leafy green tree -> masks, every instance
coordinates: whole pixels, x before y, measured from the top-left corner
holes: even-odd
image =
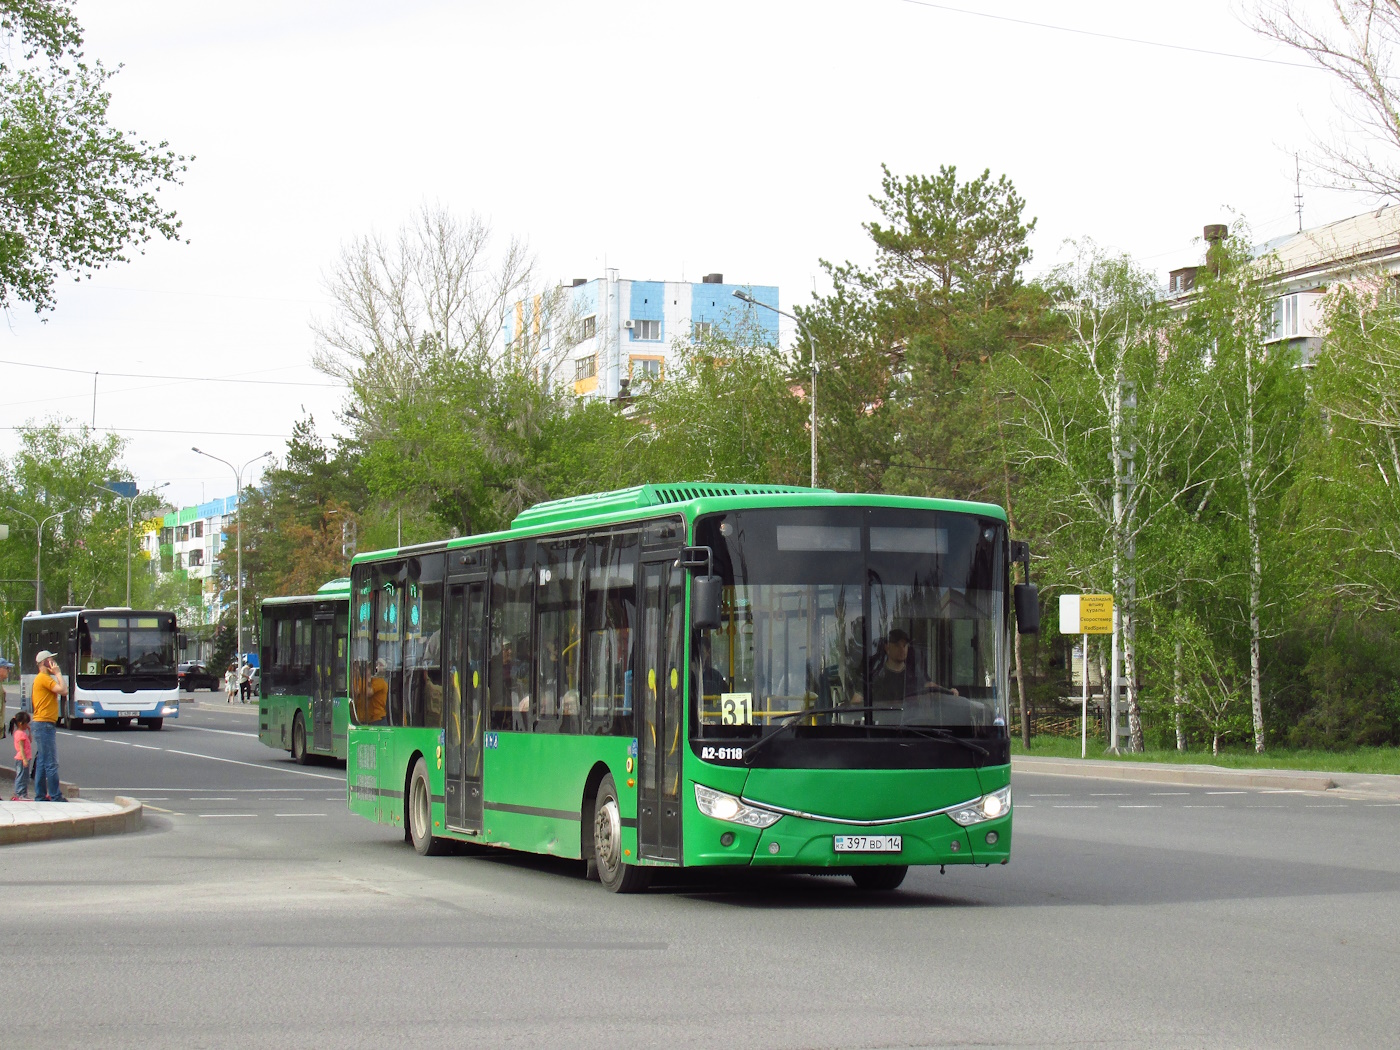
[[[28,0],[0,0],[0,85],[0,308],[27,301],[38,311],[53,308],[56,275],[66,272],[82,277],[115,261],[127,261],[130,249],[158,236],[176,240],[180,225],[173,210],[163,208],[157,196],[162,185],[178,184],[186,162],[163,142],[154,144],[108,125],[109,82],[117,71],[83,59],[81,30],[67,4]]]
[[[17,452],[0,463],[0,520],[10,525],[10,538],[0,545],[0,578],[10,581],[3,586],[3,616],[15,628],[24,611],[34,608],[34,577],[39,524],[43,525],[42,547],[43,607],[47,612],[63,604],[121,604],[125,598],[126,549],[126,510],[101,487],[114,481],[133,480],[122,460],[125,441],[113,435],[100,436],[87,429],[52,423],[21,428]],[[155,509],[157,498],[143,495],[136,503],[136,518]]]
[[[1263,640],[1279,630],[1286,596],[1285,501],[1293,476],[1305,406],[1304,378],[1297,352],[1286,340],[1271,341],[1266,288],[1267,268],[1255,263],[1241,230],[1229,238],[1213,246],[1185,320],[1172,342],[1172,354],[1185,353],[1205,360],[1208,397],[1202,401],[1202,420],[1224,463],[1213,499],[1220,515],[1219,526],[1228,538],[1234,572],[1223,572],[1216,600],[1239,611],[1237,625],[1248,651],[1249,689],[1255,751],[1266,748]],[[1241,579],[1244,589],[1231,592],[1228,582]]]
[[[646,387],[637,399],[624,451],[629,466],[616,475],[616,482],[702,480],[802,485],[809,482],[808,406],[790,375],[791,361],[774,347],[744,344],[731,338],[713,337],[697,344],[678,344],[665,380]]]

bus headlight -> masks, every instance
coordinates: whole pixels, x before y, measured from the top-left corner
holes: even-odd
[[[697,806],[702,813],[716,819],[762,829],[770,826],[780,819],[780,814],[747,805],[735,796],[712,789],[695,783],[695,793]]]
[[[162,713],[164,715],[175,715],[178,711],[178,706],[169,705],[164,707]]]
[[[93,716],[95,713],[95,708],[90,706],[83,708],[83,714],[86,716]]]
[[[1011,788],[1009,786],[983,796],[976,800],[948,812],[948,816],[956,823],[962,826],[968,826],[1001,817],[1010,812],[1012,804]]]

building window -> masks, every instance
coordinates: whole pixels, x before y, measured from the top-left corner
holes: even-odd
[[[662,360],[658,358],[651,358],[631,357],[629,361],[629,374],[634,381],[645,380],[652,382],[659,382],[662,377]]]
[[[693,341],[700,342],[711,337],[713,329],[712,322],[695,322],[693,325]]]
[[[177,551],[173,556],[173,567],[175,571],[179,571],[184,568],[183,559],[183,554]]]
[[[583,358],[575,361],[575,381],[581,381],[593,377],[596,373],[596,355]]]
[[[188,564],[192,568],[204,565],[203,554],[203,550],[199,549],[189,551]]]
[[[193,523],[190,527],[192,538],[202,538],[204,534],[204,524],[202,520]]]
[[[580,338],[584,340],[595,337],[596,333],[596,315],[584,318],[582,321]]]
[[[189,538],[189,530],[188,526],[179,526],[176,530],[176,542],[186,542]]]
[[[638,320],[633,321],[633,340],[661,340],[661,322],[657,320]]]
[[[1274,302],[1274,328],[1273,339],[1279,339],[1294,337],[1299,334],[1298,311],[1298,294],[1292,294],[1280,298]]]

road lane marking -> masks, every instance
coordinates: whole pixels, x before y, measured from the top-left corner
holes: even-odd
[[[208,814],[200,813],[198,817],[207,819],[218,818],[256,818],[258,814],[250,813],[224,813]]]
[[[132,743],[130,746],[142,749],[159,751],[164,749],[157,746],[136,744]]]
[[[1115,792],[1113,793],[1089,793],[1089,797],[1126,797],[1131,793],[1121,792]]]
[[[1183,806],[1183,808],[1227,808],[1222,804],[1188,804]]]
[[[1056,804],[1051,807],[1054,808],[1099,808],[1097,804]]]
[[[1132,809],[1143,808],[1163,808],[1161,804],[1119,804],[1117,808],[1128,808]]]
[[[275,813],[274,816],[279,817],[316,817],[323,818],[328,815],[324,813],[298,812],[294,813]]]
[[[206,732],[228,735],[234,735],[244,737],[257,738],[259,734],[240,731],[233,731],[186,725],[172,727],[182,730],[186,730]]]
[[[1149,794],[1155,797],[1186,796],[1190,796],[1190,792],[1173,791],[1171,792],[1150,792]]]
[[[257,763],[229,759],[182,751],[174,749],[166,749],[167,753],[201,758],[213,761],[240,765],[267,771],[278,772],[288,774],[308,776],[320,779],[340,780],[340,777],[314,773],[308,771],[288,769]]]
[[[1246,794],[1249,792],[1242,790],[1209,790],[1205,792],[1208,795],[1239,795]]]
[[[236,801],[236,797],[196,797],[192,796],[188,801]]]

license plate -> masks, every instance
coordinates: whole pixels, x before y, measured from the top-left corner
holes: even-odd
[[[118,717],[138,717],[139,712],[134,710],[122,710],[118,712]]]
[[[897,853],[902,851],[902,835],[842,835],[834,837],[834,850],[838,853]]]

